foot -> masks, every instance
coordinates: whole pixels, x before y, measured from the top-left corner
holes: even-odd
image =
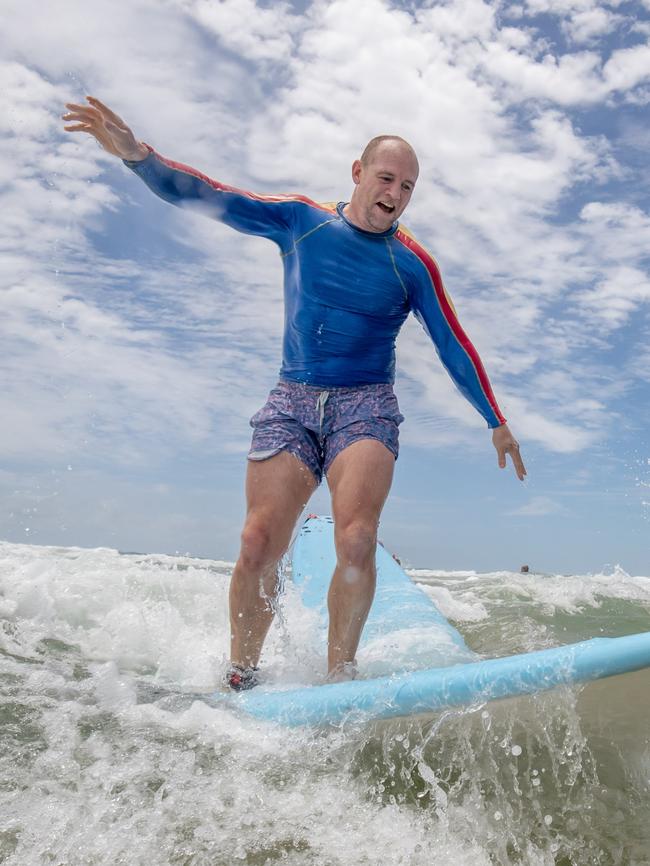
[[[338,665],[329,672],[326,679],[327,684],[337,683],[356,679],[358,672],[356,661],[349,661]]]
[[[225,682],[228,687],[236,691],[242,691],[251,689],[259,684],[258,671],[258,667],[245,667],[235,664],[231,664],[225,676]]]

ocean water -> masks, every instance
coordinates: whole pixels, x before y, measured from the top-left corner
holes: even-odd
[[[0,863],[10,866],[90,866],[94,864],[213,866],[291,864],[295,866],[430,866],[615,864],[650,865],[650,671],[645,671],[575,687],[433,715],[317,730],[283,729],[198,701],[174,708],[156,691],[217,689],[228,646],[227,595],[232,564],[222,561],[0,543]],[[409,572],[463,634],[470,647],[484,656],[505,655],[603,635],[613,636],[650,630],[650,578],[614,570],[611,574],[567,575],[417,571]],[[264,670],[270,679],[298,680],[324,674],[324,649],[319,625],[289,587],[265,651]]]

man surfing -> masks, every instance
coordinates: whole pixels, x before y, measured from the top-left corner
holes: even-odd
[[[396,336],[411,310],[427,331],[455,385],[487,421],[502,469],[509,454],[519,480],[527,475],[518,446],[500,411],[478,353],[463,330],[431,254],[398,222],[410,200],[420,171],[412,146],[396,134],[373,137],[352,167],[353,192],[349,202],[323,205],[301,195],[261,195],[234,188],[163,156],[136,138],[127,124],[99,100],[88,95],[86,104],[67,103],[65,131],[90,133],[106,151],[118,157],[160,197],[173,204],[195,209],[245,233],[266,237],[277,244],[284,264],[285,331],[279,380],[264,406],[251,419],[253,433],[246,474],[247,511],[230,590],[231,662],[225,681],[235,691],[255,687],[263,643],[273,618],[280,560],[289,546],[293,529],[307,501],[325,475],[331,494],[337,562],[329,590],[328,679],[333,682],[356,675],[355,655],[376,588],[375,553],[380,515],[390,489],[398,448],[398,426],[403,420],[393,391]]]

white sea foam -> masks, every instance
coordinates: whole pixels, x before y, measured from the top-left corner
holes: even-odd
[[[455,622],[477,622],[487,617],[488,613],[484,604],[477,598],[465,592],[462,597],[453,596],[451,591],[445,587],[422,584],[422,588],[433,601],[446,618]]]
[[[544,606],[549,610],[562,610],[573,613],[584,607],[597,607],[606,599],[628,600],[633,602],[650,603],[650,577],[629,575],[621,566],[616,566],[611,572],[579,575],[524,574],[507,571],[479,573],[475,572],[444,572],[424,570],[407,570],[410,576],[420,583],[446,616],[453,620],[470,622],[477,621],[487,615],[492,603],[502,603],[508,599],[526,601]]]
[[[0,544],[0,680],[4,696],[1,742],[0,859],[7,866],[40,866],[44,861],[79,866],[91,863],[178,864],[288,863],[297,866],[374,866],[378,863],[424,866],[436,861],[471,866],[507,862],[507,845],[517,844],[522,863],[550,866],[560,838],[565,850],[577,852],[590,842],[589,810],[598,796],[613,810],[620,809],[615,790],[599,793],[572,690],[442,716],[433,725],[414,720],[326,731],[287,730],[194,700],[175,707],[160,700],[142,703],[142,683],[153,683],[181,690],[214,690],[228,654],[227,596],[232,564],[186,557],[123,555],[108,549],[86,550]],[[503,630],[522,627],[521,610],[571,609],[606,597],[647,603],[649,580],[622,574],[570,578],[457,573],[449,577],[429,571],[425,590],[452,620],[484,630],[496,612],[503,614]],[[305,609],[290,582],[263,656],[265,676],[283,684],[319,682],[325,674],[324,632],[317,613]],[[420,662],[434,650],[435,627],[405,629],[392,637],[395,656]],[[366,644],[358,659],[370,674],[385,664],[386,646],[379,636]],[[638,801],[642,803],[647,777],[627,773]],[[635,751],[634,767],[646,766]],[[645,726],[646,709],[635,710]],[[621,697],[612,706],[630,705]]]
[[[448,631],[442,626],[428,625],[411,627],[393,631],[388,635],[381,636],[362,642],[358,655],[360,669],[364,677],[386,676],[394,673],[436,667],[441,667],[473,660],[473,653],[465,652],[456,645]]]

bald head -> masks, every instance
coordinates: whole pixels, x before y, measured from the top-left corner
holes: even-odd
[[[371,139],[366,146],[361,156],[360,161],[364,167],[371,165],[382,153],[393,151],[412,158],[416,171],[419,172],[419,165],[415,151],[411,145],[406,140],[399,136],[395,135],[380,135]]]

